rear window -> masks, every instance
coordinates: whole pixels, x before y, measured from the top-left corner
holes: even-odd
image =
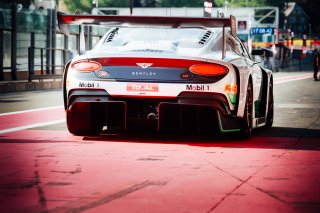
[[[116,28],[111,31],[107,37],[105,38],[104,45],[119,46],[129,42],[144,41],[144,42],[161,41],[169,41],[178,46],[194,48],[201,47],[204,43],[208,41],[209,38],[213,36],[213,31],[207,29],[193,28],[179,28],[181,29],[174,28],[170,29],[158,28]]]

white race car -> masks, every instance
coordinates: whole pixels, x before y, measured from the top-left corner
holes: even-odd
[[[271,127],[273,122],[273,81],[272,72],[259,66],[257,62],[253,61],[245,46],[236,35],[235,18],[207,18],[120,16],[70,15],[58,12],[58,18],[60,29],[67,34],[66,24],[79,24],[81,29],[83,25],[101,24],[111,27],[98,43],[94,49],[85,52],[83,30],[80,33],[80,54],[74,58],[66,65],[64,73],[64,84],[63,88],[68,130],[75,135],[89,135],[100,134],[103,128],[105,131],[150,129],[167,132],[198,132],[202,133],[219,132],[225,133],[236,132],[243,137],[251,136],[252,128],[263,126]],[[255,51],[257,55],[262,51]]]

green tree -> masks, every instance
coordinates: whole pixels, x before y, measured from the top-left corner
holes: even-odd
[[[92,0],[61,0],[59,1],[64,1],[64,3],[70,12],[75,12],[73,11],[79,10],[83,13],[84,12],[88,12],[89,14],[94,6],[95,8],[95,6],[92,2]],[[130,7],[130,0],[98,0],[98,3],[99,7]]]
[[[213,2],[213,6],[216,7],[222,7],[224,2],[224,0],[214,0]]]
[[[70,12],[75,12],[73,11],[80,10],[82,12],[88,12],[93,8],[92,1],[88,0],[80,0],[76,1],[72,0],[64,0],[64,2]]]
[[[130,0],[103,0],[99,0],[99,2],[101,1],[102,4],[100,5],[105,5],[105,7],[130,7]]]
[[[133,6],[136,7],[141,7],[142,5],[140,0],[133,0]]]
[[[204,0],[160,0],[160,6],[165,7],[203,7]]]
[[[15,3],[19,3],[23,5],[23,8],[28,8],[33,0],[1,0],[0,5],[0,7],[4,8],[8,8],[12,5],[11,4],[15,2]]]
[[[253,7],[266,6],[266,1],[268,0],[228,0],[229,4],[228,6],[231,7]],[[222,7],[225,0],[214,0],[214,6],[221,7]]]
[[[158,4],[157,0],[140,0],[142,6],[145,7],[157,7],[158,5]]]

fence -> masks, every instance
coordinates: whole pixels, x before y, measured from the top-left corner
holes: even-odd
[[[61,77],[64,65],[79,51],[79,28],[76,26],[70,26],[69,29],[71,36],[67,37],[58,31],[56,17],[56,11],[51,9],[45,10],[25,10],[17,11],[16,3],[12,3],[11,9],[4,9],[0,8],[0,81],[9,80],[26,80],[50,78],[54,78]],[[86,50],[91,49],[107,29],[102,30],[90,27],[86,27]]]
[[[41,47],[46,47],[47,35],[46,30],[48,27],[48,19],[53,17],[53,11],[47,10],[25,10],[17,11],[17,4],[11,2],[11,9],[6,9],[0,8],[0,80],[12,80],[25,79],[27,75],[25,71],[28,69],[28,48],[31,42],[31,32],[36,37],[34,45]]]
[[[65,64],[71,59],[71,55],[69,50],[61,48],[41,48],[32,46],[28,48],[28,80],[30,83],[33,79],[37,79],[41,80],[49,78],[62,78],[63,70]],[[44,53],[48,51],[52,52],[52,55],[55,56],[57,51],[58,51],[62,52],[61,57],[62,55],[62,61],[63,63],[57,65],[52,63],[50,68],[47,62],[46,66],[45,65],[44,60]],[[35,64],[35,54],[36,50],[39,50],[40,54],[40,64]],[[35,67],[40,67],[40,72],[36,73],[35,72]],[[57,73],[56,71],[57,66],[59,68],[60,66],[60,69]],[[44,68],[45,66],[46,67],[46,73],[44,73]],[[49,70],[51,67],[51,73]]]

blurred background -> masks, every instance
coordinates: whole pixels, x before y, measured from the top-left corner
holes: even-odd
[[[235,16],[237,20],[237,32],[239,37],[247,46],[249,50],[263,48],[266,53],[262,59],[264,66],[275,71],[281,71],[287,68],[301,70],[305,64],[311,66],[313,50],[320,47],[320,20],[318,13],[320,6],[320,0],[298,0],[294,1],[278,0],[130,0],[1,0],[0,5],[0,81],[33,80],[33,78],[41,79],[50,78],[61,78],[64,66],[79,50],[79,28],[75,26],[69,26],[71,34],[68,38],[57,29],[56,11],[62,11],[68,13],[74,13],[77,9],[82,14],[117,15],[171,16],[224,17]],[[101,37],[108,29],[101,27],[86,26],[85,30],[86,44],[86,50],[92,49]]]

